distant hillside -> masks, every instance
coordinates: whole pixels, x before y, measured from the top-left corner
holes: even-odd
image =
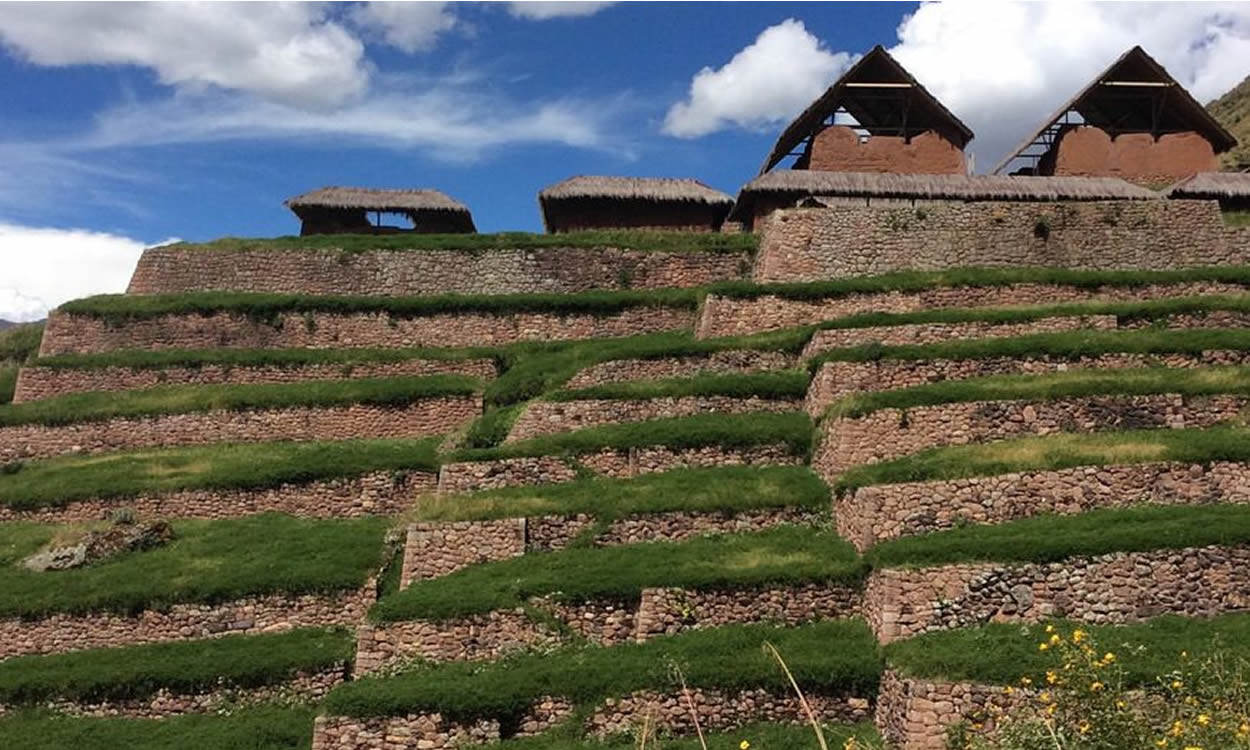
[[[8,320],[0,319],[0,331],[17,325],[17,323]]]
[[[1218,99],[1207,105],[1208,110],[1238,139],[1240,145],[1222,156],[1222,164],[1223,168],[1235,168],[1246,169],[1250,168],[1250,75],[1245,80]]]

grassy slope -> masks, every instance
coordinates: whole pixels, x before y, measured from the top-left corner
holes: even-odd
[[[1221,165],[1225,168],[1243,168],[1250,167],[1250,77],[1247,77],[1231,90],[1207,105],[1208,111],[1238,139],[1239,145],[1221,156]]]
[[[91,456],[73,456],[11,464],[0,475],[0,505],[18,510],[59,505],[85,498],[115,498],[188,489],[256,489],[357,475],[377,471],[438,471],[437,438],[421,440],[361,440],[322,442],[225,443]]]
[[[214,715],[191,715],[152,720],[112,718],[102,719],[84,719],[44,713],[29,712],[0,717],[0,745],[15,750],[116,750],[185,750],[192,747],[196,750],[306,750],[310,746],[314,712],[307,708],[262,707],[235,711],[228,716]]]
[[[775,660],[761,648],[764,642],[772,642],[788,663],[801,687],[814,692],[873,694],[881,670],[875,642],[862,620],[837,620],[784,629],[760,625],[727,627],[694,631],[672,637],[612,647],[571,648],[545,654],[524,654],[491,664],[453,663],[411,671],[392,678],[363,678],[336,688],[326,700],[328,714],[377,717],[434,709],[453,719],[487,716],[504,717],[520,715],[538,696],[562,695],[582,705],[645,688],[677,689],[670,665],[679,664],[690,686],[735,690],[762,687],[788,694],[791,689]]]
[[[829,508],[829,489],[808,467],[738,467],[682,469],[628,479],[592,478],[563,484],[510,488],[460,495],[440,495],[423,497],[414,514],[415,518],[426,520],[479,520],[528,516],[589,514],[603,522],[628,515],[673,511],[730,513],[781,507],[803,507],[822,510]]]
[[[8,404],[13,398],[19,366],[34,357],[38,350],[42,335],[43,323],[13,325],[0,330],[0,405]]]
[[[776,724],[754,723],[726,732],[707,732],[704,737],[708,750],[737,750],[744,739],[756,750],[799,750],[803,748],[817,750],[819,746],[813,729],[807,724]],[[498,750],[636,750],[638,742],[632,735],[611,737],[604,740],[581,738],[575,730],[561,726],[555,730],[536,737],[505,740],[497,746]],[[880,736],[870,721],[853,725],[824,725],[822,729],[829,748],[843,748],[852,737],[873,747],[880,744]],[[702,750],[699,737],[671,738],[665,737],[651,745],[659,750]]]
[[[441,578],[413,583],[409,588],[379,601],[369,615],[376,620],[444,619],[518,606],[529,597],[554,593],[566,601],[599,598],[628,601],[637,599],[643,587],[672,586],[695,588],[745,588],[810,581],[832,581],[857,584],[865,571],[853,548],[830,531],[799,527],[780,527],[768,531],[700,537],[680,542],[658,542],[603,548],[570,547],[560,551],[530,553],[520,557],[468,567]]]
[[[253,688],[285,682],[301,671],[321,671],[351,661],[354,656],[354,637],[348,630],[311,628],[280,633],[149,644],[119,648],[95,649],[61,654],[13,657],[0,663],[0,702],[10,705],[33,704],[53,699],[89,702],[148,698],[163,689],[176,693],[197,693],[223,688]]]
[[[373,250],[406,250],[417,251],[460,250],[477,251],[555,248],[611,248],[679,252],[753,252],[757,246],[757,236],[747,233],[735,234],[614,230],[570,232],[552,235],[517,232],[506,232],[486,234],[439,234],[357,235],[345,234],[264,238],[241,238],[227,237],[204,243],[177,243],[171,248],[221,251],[330,249],[352,253]]]
[[[1046,638],[1043,623],[1034,625],[1002,624],[924,634],[888,645],[885,650],[888,665],[910,676],[952,680],[966,680],[992,684],[1014,684],[1025,675],[1042,685],[1041,674],[1055,663],[1045,652],[1039,652],[1037,644]],[[1110,651],[1116,654],[1130,684],[1145,684],[1175,669],[1179,652],[1188,651],[1192,659],[1199,659],[1216,644],[1236,658],[1250,658],[1250,614],[1234,614],[1205,619],[1165,616],[1138,624],[1115,626],[1094,626],[1054,620],[1055,627],[1065,635],[1078,626],[1089,632],[1101,651]]]
[[[1250,367],[1209,367],[1190,369],[1151,368],[1115,370],[1086,369],[1040,375],[1009,375],[941,382],[903,389],[855,394],[834,402],[826,413],[854,417],[887,408],[903,409],[950,403],[1007,400],[1042,400],[1101,395],[1118,395],[1180,394],[1189,396],[1250,393]]]
[[[721,374],[701,374],[693,377],[627,381],[579,389],[560,391],[550,394],[545,398],[555,401],[567,401],[587,399],[640,400],[668,397],[724,396],[733,398],[802,399],[806,394],[809,378],[807,372],[793,370],[774,372]]]
[[[42,400],[0,406],[0,426],[29,424],[58,425],[123,418],[224,410],[236,411],[298,407],[324,407],[360,404],[387,406],[402,406],[426,398],[471,395],[480,388],[480,380],[460,375],[432,375],[428,376],[305,382],[284,384],[192,386],[176,385],[131,391],[74,393]]]
[[[38,617],[57,612],[80,613],[103,610],[124,613],[161,608],[180,602],[221,602],[259,594],[333,592],[358,588],[381,566],[385,519],[333,520],[299,519],[274,513],[217,521],[180,520],[173,523],[178,539],[155,550],[124,554],[93,566],[37,574],[15,564],[63,532],[63,527],[28,523],[0,524],[0,592],[0,617]]]

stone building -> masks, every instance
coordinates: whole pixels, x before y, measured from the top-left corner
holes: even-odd
[[[1236,139],[1154,59],[1137,45],[1125,53],[1061,107],[992,170],[997,174],[1076,176],[1114,176],[1158,188],[1193,174],[1218,170],[1218,155],[1236,146]]]
[[[302,220],[300,235],[348,233],[367,234],[383,234],[409,232],[422,233],[472,233],[476,231],[469,208],[440,191],[429,189],[384,189],[337,187],[326,187],[291,198],[283,203]],[[399,214],[410,222],[410,227],[388,226],[382,224],[382,214]],[[375,214],[375,221],[370,222],[369,213]]]
[[[733,203],[730,196],[693,179],[586,176],[575,176],[545,188],[538,195],[546,230],[551,233],[603,229],[636,229],[715,232],[719,230]]]

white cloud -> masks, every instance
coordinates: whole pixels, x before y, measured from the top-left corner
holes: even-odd
[[[380,34],[386,43],[411,54],[433,48],[439,34],[455,28],[458,24],[456,16],[449,11],[447,2],[369,2],[354,7],[350,13],[351,20],[365,30]]]
[[[317,3],[152,3],[0,3],[0,42],[22,59],[43,66],[94,65],[135,65],[151,68],[163,84],[199,88],[211,86],[244,91],[300,107],[328,107],[364,93],[369,79],[362,42],[327,17],[327,7]]]
[[[544,20],[563,17],[582,17],[592,15],[605,8],[615,4],[615,2],[604,2],[575,0],[561,1],[529,0],[521,0],[508,3],[510,14],[515,17],[533,20]]]
[[[832,53],[796,19],[789,19],[763,31],[754,42],[736,54],[727,64],[716,70],[706,67],[694,76],[687,100],[672,105],[663,123],[663,132],[678,137],[698,137],[732,125],[752,129],[778,124],[794,116],[824,91],[852,60],[848,53]]]
[[[5,270],[0,286],[0,318],[16,321],[36,320],[45,316],[49,310],[69,300],[91,295],[124,291],[145,243],[127,237],[87,230],[34,227],[0,223],[0,263]]]
[[[979,171],[986,171],[1019,141],[1037,128],[1046,117],[1128,48],[1139,43],[1200,100],[1204,102],[1226,91],[1250,73],[1250,5],[1234,3],[926,3],[898,26],[899,44],[889,51],[976,132],[973,145]]]

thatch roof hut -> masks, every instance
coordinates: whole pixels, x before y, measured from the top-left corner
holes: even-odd
[[[1166,197],[1178,199],[1199,199],[1218,200],[1224,209],[1250,210],[1250,172],[1205,172],[1193,175],[1174,184],[1162,192]]]
[[[729,219],[748,224],[778,208],[794,207],[810,197],[820,204],[854,202],[871,205],[874,200],[915,202],[920,201],[1077,201],[1158,199],[1156,192],[1117,178],[1100,178],[887,174],[813,171],[809,170],[777,170],[758,177],[742,188]]]
[[[974,133],[909,73],[879,44],[866,54],[785,128],[759,171],[760,176],[776,168],[786,157],[798,154],[794,169],[876,172],[905,172],[927,174],[963,174],[967,172],[963,151]]]
[[[430,189],[387,189],[336,187],[325,187],[289,199],[283,203],[302,220],[301,235],[343,233],[390,233],[406,231],[421,233],[471,233],[476,231],[469,209],[463,204],[439,191]],[[412,222],[411,228],[381,226],[381,214],[402,214]],[[370,223],[367,215],[371,212],[378,215],[378,224]]]
[[[693,231],[718,231],[734,201],[730,196],[693,179],[586,176],[575,176],[543,189],[538,195],[546,230],[551,233],[597,229],[647,229]]]
[[[1064,104],[997,164],[992,172],[999,175],[1012,167],[1014,174],[1086,176],[1118,176],[1145,184],[1163,184],[1199,172],[1217,169],[1217,155],[1235,147],[1236,139],[1159,64],[1138,45],[1127,51]]]

